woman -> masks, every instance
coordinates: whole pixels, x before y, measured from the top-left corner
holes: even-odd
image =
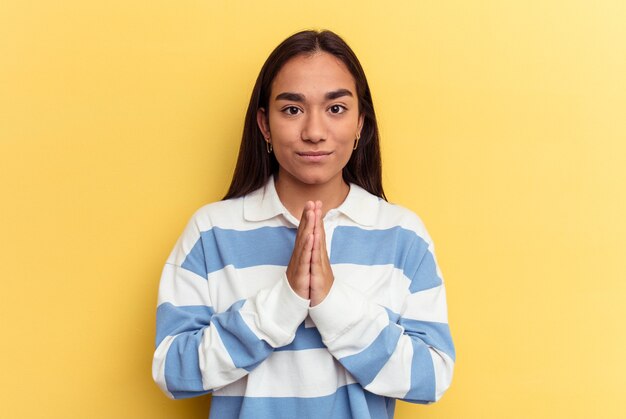
[[[425,404],[437,400],[450,384],[455,355],[449,331],[444,286],[434,256],[432,243],[420,219],[409,211],[386,201],[382,186],[378,131],[370,91],[359,61],[345,42],[332,32],[303,31],[288,38],[272,52],[259,74],[248,109],[240,151],[232,183],[225,199],[197,210],[165,265],[161,281],[157,314],[157,345],[153,365],[153,378],[170,398],[185,398],[212,392],[211,418],[392,418],[396,398]]]

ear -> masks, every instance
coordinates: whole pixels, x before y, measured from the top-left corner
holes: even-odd
[[[256,120],[257,118],[257,124],[265,139],[268,140],[270,136],[269,123],[268,116],[265,109],[260,107],[257,111]]]
[[[357,127],[357,132],[359,135],[360,137],[364,122],[364,115],[362,112],[359,116]]]

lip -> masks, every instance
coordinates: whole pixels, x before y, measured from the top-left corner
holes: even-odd
[[[295,153],[300,157],[306,161],[313,162],[318,162],[322,161],[326,158],[332,154],[332,152],[328,151],[304,151],[300,152]]]

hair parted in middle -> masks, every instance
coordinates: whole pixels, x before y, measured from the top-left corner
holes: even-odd
[[[265,185],[270,176],[278,173],[279,165],[273,153],[268,154],[265,140],[257,124],[257,113],[260,108],[268,109],[271,92],[271,87],[275,77],[287,61],[299,55],[309,55],[319,52],[325,52],[333,55],[342,61],[354,78],[357,92],[359,112],[364,118],[359,144],[352,154],[342,173],[343,179],[348,183],[354,183],[376,196],[386,199],[382,185],[382,170],[379,140],[379,133],[370,90],[365,74],[357,57],[344,40],[332,31],[325,30],[321,31],[308,30],[299,32],[289,37],[274,49],[264,64],[257,78],[246,113],[241,144],[235,169],[229,190],[223,199],[241,197]]]

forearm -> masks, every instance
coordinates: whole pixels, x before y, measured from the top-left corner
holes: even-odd
[[[295,295],[283,277],[272,286],[261,290],[253,297],[236,302],[226,311],[213,314],[213,308],[206,306],[178,306],[169,302],[161,302],[157,315],[157,349],[154,356],[153,369],[154,379],[167,394],[174,398],[189,397],[206,393],[229,384],[243,377],[271,354],[274,348],[289,344],[293,340],[297,328],[306,316],[309,302]]]
[[[340,281],[336,280],[331,291],[321,304],[308,310],[329,350],[366,390],[376,394],[419,402],[431,402],[437,400],[450,383],[454,361],[453,349],[447,325],[430,322],[422,322],[405,319],[368,299],[364,294]]]

